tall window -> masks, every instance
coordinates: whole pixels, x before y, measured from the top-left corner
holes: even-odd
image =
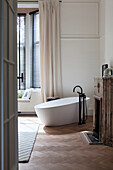
[[[18,89],[22,89],[21,90],[26,88],[26,81],[25,66],[25,33],[26,27],[25,29],[26,25],[25,23],[26,19],[26,15],[24,14],[19,14],[17,17],[17,68],[18,84]]]
[[[30,67],[30,87],[35,88],[41,87],[40,86],[40,55],[39,40],[39,13],[40,12],[36,11],[32,13],[30,13],[31,17],[31,21],[32,25],[31,32],[32,42],[31,47],[31,51],[30,64],[31,62]]]

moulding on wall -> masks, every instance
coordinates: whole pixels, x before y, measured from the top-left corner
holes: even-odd
[[[92,3],[96,3],[95,2],[99,3],[101,1],[99,0],[62,0],[62,3],[90,3],[88,2]]]
[[[99,37],[100,39],[99,34],[79,34],[81,35],[77,34],[61,34],[61,38],[62,38],[66,39],[64,38],[68,39],[72,38],[70,39],[77,39],[75,38],[80,39],[99,39]]]

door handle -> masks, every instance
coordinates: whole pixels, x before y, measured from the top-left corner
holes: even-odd
[[[17,77],[17,79],[22,79],[22,83],[23,81],[23,74],[22,72],[20,77]]]

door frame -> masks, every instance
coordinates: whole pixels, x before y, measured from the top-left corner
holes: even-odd
[[[1,164],[0,170],[4,170],[4,125],[3,120],[4,122],[3,111],[3,56],[4,58],[3,53],[3,12],[4,14],[3,5],[3,0],[1,0],[0,3],[0,17],[1,15],[0,22],[0,152],[1,150],[0,155],[0,166]]]
[[[11,170],[17,170],[18,168],[18,125],[17,98],[17,44],[16,46],[17,38],[17,34],[16,30],[17,24],[16,25],[17,15],[17,1],[1,0],[0,1],[0,170]]]

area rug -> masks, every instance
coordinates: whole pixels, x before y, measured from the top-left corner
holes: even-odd
[[[31,118],[19,117],[18,120],[18,153],[19,161],[17,162],[21,163],[25,163],[29,162],[30,157],[33,149],[36,138],[38,132],[39,126],[39,122],[38,124],[37,118]]]

